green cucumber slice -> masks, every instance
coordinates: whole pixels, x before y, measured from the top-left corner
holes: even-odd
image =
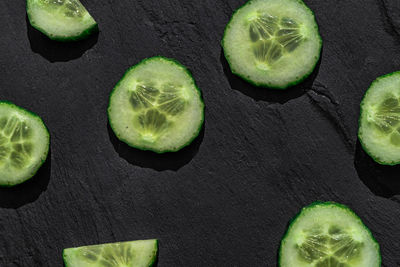
[[[158,244],[158,240],[141,240],[137,241],[133,241],[87,246],[64,249],[63,254],[64,262],[66,267],[147,267],[154,266],[157,258]]]
[[[312,73],[319,59],[322,45],[322,40],[319,34],[318,27],[312,11],[300,0],[251,0],[234,13],[225,30],[222,44],[225,56],[233,73],[253,84],[259,86],[279,89],[283,89],[299,83]]]
[[[176,61],[162,57],[152,57],[143,61],[129,69],[111,93],[108,110],[109,124],[118,138],[130,146],[144,150],[150,150],[158,153],[175,152],[188,145],[199,135],[204,119],[204,105],[201,97],[201,93],[188,70],[182,65]]]
[[[377,78],[371,85],[365,94],[360,106],[361,109],[359,123],[359,130],[358,134],[360,142],[365,151],[377,162],[384,165],[393,165],[400,164],[400,72],[395,72]]]
[[[98,26],[96,22],[79,0],[27,0],[27,12],[29,20],[32,26],[43,33],[51,39],[58,41],[71,41],[83,39],[90,35],[92,33],[98,30]]]
[[[282,240],[279,255],[279,267],[286,267],[376,267],[381,266],[381,260],[379,244],[375,240],[370,231],[356,214],[346,206],[332,202],[316,202],[304,208],[291,222],[285,235]]]
[[[50,135],[45,125],[40,117],[28,111],[9,102],[2,102],[0,104],[0,186],[9,187],[19,184],[33,177],[45,161],[47,157],[49,149]]]

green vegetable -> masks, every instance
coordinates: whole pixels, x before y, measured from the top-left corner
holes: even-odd
[[[361,113],[359,123],[359,131],[358,133],[359,139],[365,151],[378,163],[386,165],[395,165],[400,163],[400,72],[396,72],[377,78],[371,85],[367,91],[361,103]]]
[[[377,267],[381,266],[381,258],[379,245],[373,237],[370,231],[356,214],[346,206],[337,203],[329,202],[316,202],[304,208],[292,221],[281,243],[279,254],[279,267],[286,267]]]
[[[81,3],[79,0],[27,0],[27,11],[28,17],[32,26],[46,35],[52,40],[61,41],[73,41],[83,39],[85,38],[94,32],[98,31],[98,26],[96,22]]]
[[[173,60],[162,57],[154,57],[145,60],[131,68],[127,72],[111,93],[108,111],[110,125],[117,137],[122,141],[133,147],[144,150],[149,150],[160,153],[177,151],[191,143],[198,136],[204,120],[204,105],[199,91],[191,75],[185,67]]]
[[[49,151],[50,136],[48,131],[41,118],[35,114],[28,111],[9,102],[0,102],[0,186],[9,187],[25,182],[34,176],[46,159]]]
[[[301,0],[251,0],[236,11],[226,28],[222,43],[225,56],[233,73],[255,85],[265,87],[283,89],[301,82],[312,73],[320,57],[322,42],[313,13]]]
[[[141,240],[139,241],[135,241],[115,243],[96,245],[64,249],[63,254],[64,262],[66,267],[149,267],[154,266],[157,258],[158,244],[158,240]]]

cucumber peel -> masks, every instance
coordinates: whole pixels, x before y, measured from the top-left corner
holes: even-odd
[[[123,242],[86,246],[81,247],[64,249],[63,254],[64,263],[66,267],[149,267],[154,266],[157,258],[158,246],[158,241],[154,239],[155,240],[143,240]]]
[[[13,104],[9,102],[0,101],[0,186],[5,187],[11,187],[22,183],[28,180],[34,176],[46,160],[49,150],[50,136],[46,127],[41,118],[37,115]]]
[[[360,106],[360,113],[358,137],[363,148],[377,163],[384,165],[395,165],[400,164],[400,72],[395,72],[379,77],[374,81],[366,92]]]
[[[344,205],[332,202],[315,202],[308,206],[303,208],[301,212],[291,221],[287,231],[282,239],[279,254],[279,267],[285,267],[377,267],[381,266],[381,258],[379,245],[372,235],[370,231],[353,211]]]
[[[98,31],[98,26],[96,22],[79,0],[27,0],[27,12],[30,23],[32,26],[53,40],[58,41],[74,41],[84,39],[93,33]]]
[[[315,68],[320,57],[322,42],[315,19],[314,14],[301,0],[251,0],[234,13],[225,30],[222,42],[223,51],[232,72],[248,82],[256,86],[278,89],[285,89],[301,82],[309,76]]]
[[[190,144],[199,134],[204,121],[204,104],[201,97],[201,93],[188,70],[178,62],[174,60],[158,56],[146,59],[129,69],[115,87],[110,96],[108,115],[110,126],[118,139],[135,148],[143,150],[148,150],[158,153],[175,152]]]

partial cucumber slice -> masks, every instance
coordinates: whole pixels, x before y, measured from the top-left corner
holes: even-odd
[[[225,56],[233,73],[257,86],[282,89],[299,83],[312,73],[320,57],[322,42],[313,13],[301,0],[251,0],[236,11],[226,28],[222,43]]]
[[[64,249],[63,254],[64,262],[66,267],[149,267],[154,265],[156,261],[158,248],[158,240],[141,240],[139,241],[135,241],[115,243],[96,245]]]
[[[81,3],[79,0],[27,0],[27,12],[31,25],[46,35],[51,39],[58,41],[70,41],[79,40],[85,38],[99,29],[96,22]]]
[[[171,152],[177,151],[189,144],[196,138],[200,131],[204,120],[204,106],[200,92],[188,70],[176,61],[161,57],[154,57],[145,60],[128,70],[124,76],[111,93],[108,111],[110,125],[117,137],[122,141],[133,147],[144,150],[151,150],[158,153]]]
[[[45,161],[47,157],[49,149],[49,133],[46,127],[40,117],[20,107],[8,102],[0,102],[0,186],[9,187],[19,184],[33,177],[41,166]]]
[[[381,265],[380,246],[373,237],[370,231],[356,214],[346,206],[331,202],[316,202],[304,208],[294,219],[290,224],[288,229],[281,243],[279,254],[279,266],[284,267],[378,267]]]
[[[400,72],[395,72],[378,78],[373,82],[367,91],[361,103],[361,111],[359,123],[359,130],[358,134],[360,142],[367,153],[378,163],[386,165],[393,165],[400,164]]]

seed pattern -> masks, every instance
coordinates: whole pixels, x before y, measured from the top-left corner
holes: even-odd
[[[135,112],[139,112],[138,116],[135,117],[134,124],[139,128],[143,139],[151,142],[155,141],[157,136],[161,135],[172,123],[170,118],[183,112],[186,107],[186,101],[182,96],[182,88],[176,85],[168,83],[162,85],[156,86],[150,82],[140,82],[130,94],[130,100],[131,106]]]
[[[115,243],[117,244],[109,244],[101,246],[93,246],[79,249],[79,257],[83,260],[90,264],[94,264],[92,266],[107,267],[134,266],[138,256],[136,255],[135,250],[131,245],[127,244]]]
[[[314,266],[317,267],[348,267],[348,265],[344,263],[342,263],[337,260],[333,257],[329,257],[319,262]]]
[[[259,12],[257,18],[251,20],[249,26],[249,34],[252,44],[253,53],[257,61],[270,65],[277,61],[286,53],[294,51],[299,46],[303,40],[303,37],[300,33],[298,24],[293,19],[285,17],[281,18],[267,14],[268,13]]]
[[[149,107],[153,107],[153,103],[156,101],[156,97],[160,94],[159,90],[147,85],[141,85],[141,84],[136,87],[136,90],[132,91],[130,99],[132,106],[135,110],[149,108]]]
[[[163,131],[168,125],[168,121],[165,115],[159,112],[159,111],[155,109],[151,109],[142,113],[138,116],[138,120],[141,127],[141,132],[145,135],[147,134],[152,135],[156,135]]]
[[[310,230],[304,232],[306,238],[304,242],[297,245],[298,255],[301,260],[311,264],[315,264],[316,267],[348,267],[348,262],[352,260],[356,259],[360,256],[363,245],[361,242],[354,241],[347,233],[338,227],[334,226],[330,226],[327,234],[318,227],[314,227]]]
[[[388,95],[382,103],[378,106],[377,110],[374,114],[373,119],[373,126],[381,132],[389,136],[391,144],[395,145],[400,147],[400,99],[392,95]]]
[[[50,4],[62,6],[64,4],[65,0],[48,0],[48,1]]]
[[[66,16],[71,17],[83,17],[84,13],[85,13],[85,9],[84,7],[79,0],[42,0],[43,3],[49,5],[50,7],[59,8],[63,11]]]
[[[12,167],[19,168],[23,168],[28,164],[30,159],[33,152],[33,143],[29,140],[32,136],[32,130],[27,123],[21,120],[15,116],[9,117],[0,117],[0,165],[9,162]]]
[[[167,84],[163,86],[163,93],[159,96],[158,101],[158,107],[163,111],[168,114],[172,115],[176,115],[183,111],[185,107],[185,101],[180,97],[179,92],[175,87],[176,86],[169,84]]]

